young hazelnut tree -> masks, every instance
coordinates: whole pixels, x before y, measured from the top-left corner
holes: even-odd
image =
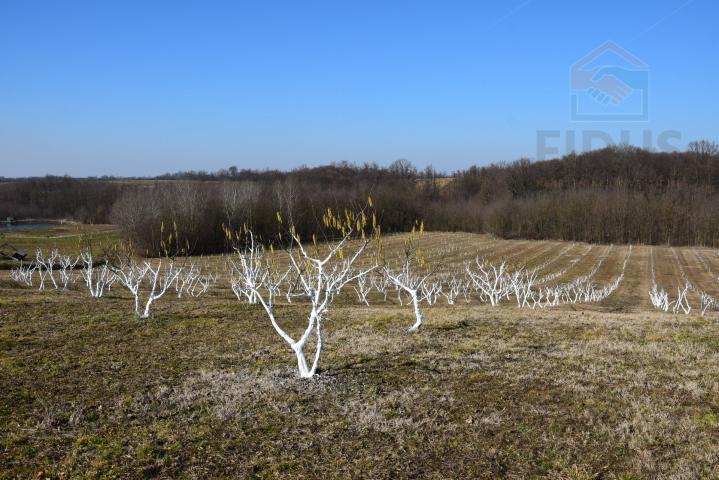
[[[343,287],[372,271],[377,265],[358,267],[363,253],[373,239],[379,243],[380,229],[373,214],[368,218],[365,208],[357,213],[345,210],[342,214],[329,209],[323,214],[322,223],[326,241],[319,243],[315,233],[310,243],[303,240],[292,224],[283,227],[279,239],[285,246],[285,254],[280,257],[271,244],[266,247],[256,242],[255,236],[246,227],[244,232],[234,234],[235,242],[244,238],[244,246],[236,248],[236,259],[232,283],[237,291],[252,292],[256,301],[263,307],[273,328],[295,354],[300,378],[311,378],[316,374],[322,350],[323,321],[331,304]],[[293,277],[294,298],[300,296],[310,304],[305,328],[296,340],[279,324],[275,309],[275,299],[280,293],[279,285],[288,275]],[[314,357],[310,363],[306,357],[305,350],[313,333],[315,340]],[[278,211],[277,220],[283,226],[282,216]],[[285,263],[286,268],[279,267],[279,263]],[[368,204],[371,209],[371,198]]]
[[[92,298],[101,298],[104,294],[106,290],[110,290],[113,284],[117,281],[117,277],[113,272],[107,262],[107,258],[111,249],[108,247],[100,248],[100,255],[95,254],[96,246],[91,235],[83,232],[78,238],[77,247],[80,252],[77,262],[80,266],[81,275],[85,286]]]
[[[88,248],[81,252],[79,257],[83,264],[81,272],[85,285],[88,290],[91,297],[96,298],[102,297],[106,289],[109,289],[117,279],[117,277],[105,262],[101,266],[96,265],[96,261],[94,260],[92,250]]]
[[[398,269],[394,269],[385,262],[383,266],[384,275],[394,284],[397,289],[404,292],[409,296],[414,308],[415,318],[415,322],[409,329],[410,332],[418,331],[422,325],[424,320],[423,314],[420,307],[421,297],[421,292],[432,272],[419,273],[424,269],[426,262],[421,252],[416,245],[417,240],[422,237],[424,230],[424,222],[414,226],[404,242],[404,256]]]
[[[164,237],[164,222],[161,227],[159,251],[161,256],[155,260],[149,258],[142,261],[137,260],[131,243],[127,243],[122,248],[116,247],[112,257],[112,261],[109,267],[116,276],[121,284],[133,295],[135,315],[144,319],[152,317],[152,308],[156,301],[161,298],[176,281],[183,270],[183,266],[178,266],[175,260],[176,255],[186,252],[177,246],[177,228],[173,223],[173,231]],[[177,248],[171,248],[174,240]]]

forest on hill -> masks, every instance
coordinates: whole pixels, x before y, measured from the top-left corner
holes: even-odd
[[[417,220],[424,220],[427,230],[481,232],[507,238],[552,239],[601,243],[629,243],[719,246],[719,145],[709,141],[692,142],[685,152],[658,153],[627,146],[616,146],[535,163],[524,159],[463,170],[448,174],[429,167],[420,171],[407,160],[397,160],[386,168],[373,164],[354,165],[343,162],[324,166],[298,168],[291,171],[226,169],[215,172],[180,172],[152,178],[89,178],[49,177],[0,180],[0,217],[70,219],[86,223],[116,223],[143,250],[156,250],[161,223],[176,224],[179,236],[197,253],[220,251],[227,248],[223,226],[235,229],[247,224],[268,239],[277,231],[276,212],[293,222],[303,234],[314,231],[325,209],[362,205],[371,196],[384,232],[409,231]]]

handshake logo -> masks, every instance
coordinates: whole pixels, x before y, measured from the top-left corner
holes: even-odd
[[[579,121],[648,121],[648,99],[649,67],[639,59],[613,42],[607,42],[589,53],[571,67],[571,95],[572,120]]]

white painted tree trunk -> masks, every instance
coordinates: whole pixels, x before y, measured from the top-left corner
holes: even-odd
[[[321,354],[322,344],[322,340],[319,328],[317,331],[317,339],[316,350],[313,362],[311,367],[308,367],[307,361],[304,352],[305,343],[301,345],[297,343],[292,345],[291,347],[295,353],[298,365],[298,371],[301,378],[312,378],[316,373],[318,367]]]
[[[413,306],[415,315],[415,323],[409,329],[410,332],[418,331],[423,323],[423,316],[420,305],[421,300],[419,293],[423,287],[429,275],[421,277],[411,272],[409,263],[405,263],[400,274],[395,274],[387,267],[385,267],[384,273],[394,285],[397,290],[399,299],[401,304],[401,295],[403,291],[408,295]]]
[[[151,307],[154,300],[154,297],[150,296],[147,301],[145,307],[144,311],[140,317],[141,318],[145,319],[150,318],[151,314]]]
[[[423,323],[423,315],[421,311],[419,303],[419,299],[416,291],[409,291],[410,296],[412,300],[415,315],[416,319],[415,323],[409,329],[410,332],[414,332],[419,330]]]
[[[141,315],[140,300],[138,291],[133,291],[134,296],[135,312],[136,316],[140,317]]]

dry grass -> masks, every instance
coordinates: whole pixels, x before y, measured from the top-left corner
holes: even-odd
[[[0,282],[0,478],[547,478],[674,479],[719,478],[719,328],[716,317],[674,316],[655,312],[648,306],[649,248],[635,247],[623,285],[603,304],[533,311],[463,304],[426,308],[426,329],[412,336],[405,331],[413,321],[410,309],[373,300],[371,307],[358,306],[350,293],[339,298],[326,323],[326,347],[318,377],[307,382],[296,377],[293,354],[271,328],[259,307],[238,304],[224,287],[201,299],[163,297],[152,320],[140,321],[131,316],[131,300],[117,288],[107,297],[92,302],[80,289],[63,293],[17,288],[2,275]],[[571,278],[589,271],[607,247],[557,242],[502,241],[470,234],[428,234],[423,241],[428,256],[453,269],[477,253],[533,266],[555,258],[542,274],[564,269],[571,260],[580,259],[562,278]],[[681,264],[690,279],[709,291],[719,269],[719,256],[714,250],[655,248],[658,281],[670,289]],[[293,335],[302,328],[306,307],[295,304],[279,306],[279,315]],[[615,277],[627,247],[616,246],[596,276],[598,283]],[[402,236],[391,236],[385,243],[390,252],[402,247]],[[220,257],[204,258],[206,268],[220,268]]]
[[[127,298],[112,296],[92,303],[79,292],[60,294],[2,288],[0,292],[0,477],[9,478],[49,477],[54,478],[229,478],[707,478],[719,476],[719,327],[714,320],[649,313],[613,313],[564,310],[528,312],[509,307],[458,306],[427,308],[427,328],[415,336],[405,333],[412,314],[402,307],[337,305],[327,323],[328,339],[320,376],[308,382],[295,377],[293,354],[281,342],[257,308],[214,296],[200,300],[172,299],[160,304],[157,316],[148,322],[132,319]],[[281,308],[290,330],[301,328],[303,307],[296,305]]]

